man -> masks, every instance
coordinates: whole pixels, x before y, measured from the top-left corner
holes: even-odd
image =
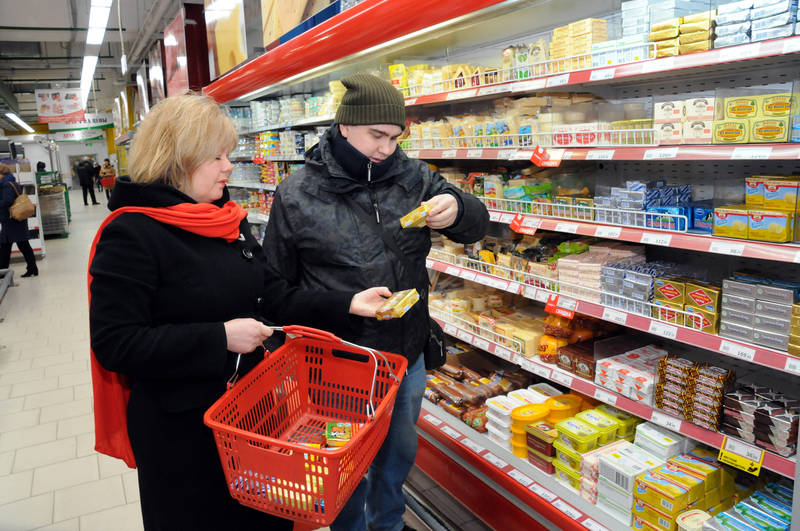
[[[307,154],[305,166],[277,188],[263,247],[272,266],[292,283],[306,288],[358,290],[375,285],[387,285],[393,291],[415,287],[422,299],[401,318],[385,321],[352,319],[348,330],[330,330],[346,340],[406,356],[409,369],[398,392],[389,432],[368,473],[332,526],[332,531],[375,529],[396,531],[404,528],[402,517],[405,505],[401,488],[415,460],[417,441],[415,428],[426,383],[423,350],[429,336],[427,304],[429,282],[424,260],[430,248],[430,228],[435,229],[456,242],[471,243],[484,237],[489,221],[487,209],[475,197],[463,194],[422,161],[410,159],[396,144],[405,126],[404,97],[389,83],[370,75],[357,74],[343,80],[346,90],[332,126]],[[426,227],[401,230],[398,219],[425,202],[431,206]],[[381,238],[380,230],[385,230],[404,256],[398,256]]]
[[[83,194],[84,205],[88,205],[87,198],[87,193],[91,195],[92,203],[94,205],[100,204],[97,200],[95,195],[93,174],[94,174],[93,166],[88,156],[87,156],[78,164],[76,171]]]

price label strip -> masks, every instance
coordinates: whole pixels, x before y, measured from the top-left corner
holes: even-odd
[[[473,341],[474,346],[475,346],[480,349],[486,351],[488,351],[490,347],[490,343],[486,340],[477,336],[474,336]]]
[[[724,254],[734,256],[742,256],[745,247],[745,243],[734,243],[718,241],[714,241],[710,244],[709,251],[710,253]]]
[[[564,501],[560,499],[553,501],[553,506],[555,507],[564,514],[574,520],[577,520],[583,517],[583,513],[582,513]]]
[[[482,456],[484,459],[496,467],[502,469],[509,465],[507,463],[492,453],[488,452]]]
[[[513,469],[507,473],[511,477],[516,481],[526,487],[529,487],[533,483],[532,479],[517,469]]]
[[[457,267],[451,266],[447,266],[444,272],[449,275],[455,276],[459,276],[459,274],[461,271],[461,269]]]
[[[507,361],[513,360],[513,353],[507,349],[503,348],[498,345],[495,345],[494,352],[495,355]]]
[[[586,156],[586,160],[613,160],[614,155],[616,150],[594,150],[588,152]]]
[[[609,529],[595,521],[589,518],[588,518],[581,522],[582,526],[590,531],[609,531]]]
[[[419,151],[417,150],[413,150],[411,151],[407,151],[405,152],[406,154],[409,158],[419,158]]]
[[[452,438],[457,440],[461,437],[461,433],[460,433],[454,429],[449,426],[445,424],[440,428],[442,432],[443,432]]]
[[[499,222],[501,213],[497,211],[489,211],[489,213],[490,221],[495,222]]]
[[[475,271],[462,270],[459,275],[462,279],[469,281],[474,281],[477,275]]]
[[[675,339],[677,335],[678,328],[675,326],[669,325],[655,321],[651,321],[649,328],[649,332],[653,334],[658,335],[670,339]]]
[[[433,261],[430,259],[426,259],[426,268],[429,269],[433,268]]]
[[[445,159],[449,159],[456,158],[457,156],[457,150],[453,149],[450,149],[442,151],[442,158]]]
[[[514,214],[510,213],[505,213],[500,216],[500,222],[506,224],[510,224],[511,222],[514,218]]]
[[[466,156],[468,158],[481,158],[483,155],[483,149],[471,149],[467,151]]]
[[[662,148],[658,149],[650,149],[645,151],[643,158],[643,160],[658,160],[673,159],[677,157],[678,152],[678,148]]]
[[[785,367],[785,371],[800,375],[800,358],[792,357],[790,354],[787,358]]]
[[[442,422],[441,420],[430,414],[426,414],[424,417],[425,420],[431,424],[437,426],[441,424]]]
[[[448,334],[452,336],[455,336],[458,332],[458,328],[451,324],[445,324],[444,329],[444,331]]]
[[[623,312],[609,308],[604,308],[602,317],[604,321],[605,320],[623,325],[626,325],[627,319],[627,313]]]
[[[553,370],[551,374],[550,379],[556,382],[571,388],[573,381],[573,377],[562,372],[557,370]]]
[[[602,402],[606,403],[610,405],[616,405],[617,400],[617,396],[613,394],[598,388],[594,393],[594,398]]]
[[[663,246],[668,246],[671,244],[672,236],[671,234],[665,234],[646,232],[642,234],[640,242],[644,244],[647,244]]]
[[[478,454],[482,453],[485,449],[484,447],[475,442],[468,438],[465,438],[461,443],[466,447]]]
[[[616,68],[606,68],[608,69],[593,70],[590,75],[590,81],[596,81],[613,79],[615,76]]]
[[[719,453],[718,460],[723,463],[734,467],[749,473],[758,477],[763,462],[764,454],[764,450],[725,436]]]
[[[725,340],[722,340],[720,344],[720,351],[737,358],[752,362],[754,361],[756,350],[740,344]]]
[[[561,222],[556,224],[555,231],[560,232],[570,233],[574,234],[577,233],[579,227],[578,224],[572,223],[565,223]]]
[[[533,483],[527,488],[537,495],[549,502],[553,502],[557,497],[553,492],[537,483]]]
[[[653,410],[650,421],[654,423],[673,431],[680,432],[682,425],[682,421],[674,417]]]
[[[468,98],[476,96],[477,90],[466,90],[464,91],[452,92],[447,95],[446,100],[450,101]]]

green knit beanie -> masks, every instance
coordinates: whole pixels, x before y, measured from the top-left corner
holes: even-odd
[[[372,75],[359,73],[342,79],[342,84],[347,88],[335,117],[335,123],[349,125],[393,124],[405,128],[405,105],[403,95],[390,83]]]

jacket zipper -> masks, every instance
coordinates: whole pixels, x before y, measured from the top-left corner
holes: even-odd
[[[368,171],[367,176],[368,184],[368,188],[373,208],[375,212],[376,220],[377,224],[380,225],[380,216],[378,208],[377,198],[373,189],[371,185],[371,179],[372,161],[369,161],[367,167]]]

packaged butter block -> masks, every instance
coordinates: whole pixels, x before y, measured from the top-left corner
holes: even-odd
[[[572,23],[568,25],[569,31],[569,36],[572,37],[590,33],[607,33],[607,22],[605,19],[587,18]]]
[[[664,460],[680,454],[685,448],[685,438],[682,436],[648,422],[644,422],[636,427],[636,433],[635,444],[651,454]]]
[[[718,313],[719,309],[719,304],[721,293],[721,288],[715,285],[694,281],[686,283],[686,294],[685,303],[695,306],[709,312]]]
[[[677,26],[672,28],[654,31],[649,32],[649,41],[658,43],[666,41],[675,41],[677,44],[677,39],[679,35],[679,31]]]
[[[655,476],[667,480],[688,490],[688,502],[691,504],[707,496],[703,482],[696,477],[681,471],[672,469],[667,466],[663,466],[651,471]]]
[[[749,140],[749,131],[750,121],[745,119],[726,119],[724,120],[716,120],[713,122],[712,139],[712,144],[724,144],[747,143]]]
[[[683,143],[683,122],[680,120],[675,120],[670,122],[664,122],[656,124],[656,128],[659,132],[659,143],[661,144],[674,145]]]
[[[679,47],[679,53],[682,55],[704,51],[710,50],[712,47],[712,40],[707,40],[703,41],[694,42],[690,44],[681,44]]]
[[[686,278],[682,277],[671,276],[667,277],[655,277],[653,281],[654,293],[655,298],[678,305],[683,304],[686,287]]]
[[[750,142],[755,143],[780,142],[784,142],[788,141],[790,125],[790,121],[788,117],[783,118],[756,118],[751,120],[750,137]]]
[[[682,100],[676,100],[672,101],[668,101],[656,102],[654,105],[654,111],[653,113],[654,123],[677,122],[681,121],[683,119],[685,102]]]
[[[715,117],[715,112],[716,98],[712,96],[706,96],[704,97],[696,97],[685,100],[684,109],[686,120],[713,120]]]
[[[678,531],[676,520],[676,516],[671,516],[667,515],[648,504],[637,499],[634,504],[633,509],[634,520],[633,529],[645,531]]]
[[[761,207],[764,203],[764,188],[765,178],[762,176],[754,176],[745,178],[746,204],[749,207]]]
[[[758,116],[765,118],[774,118],[789,117],[791,112],[792,102],[792,97],[790,93],[782,93],[778,94],[773,94],[757,96],[758,108]]]
[[[696,31],[692,33],[686,33],[682,32],[679,36],[679,44],[684,45],[696,43],[708,42],[712,40],[713,36],[712,32],[706,30],[701,31]]]
[[[427,216],[432,207],[430,204],[423,204],[407,214],[400,219],[401,228],[417,228],[425,226]]]
[[[706,492],[719,488],[721,483],[721,467],[693,457],[687,454],[683,454],[669,459],[667,466],[673,469],[681,471],[700,479],[704,484]]]
[[[559,41],[567,41],[570,36],[570,28],[569,24],[564,26],[554,28],[553,33],[553,43],[552,41],[551,46]]]
[[[636,478],[636,482],[634,492],[634,497],[636,501],[646,503],[668,517],[673,519],[689,505],[689,492],[687,488],[656,475],[654,471],[650,471]]]
[[[686,120],[683,124],[683,142],[686,144],[710,144],[713,139],[712,129],[713,125],[713,120],[709,119],[692,119],[690,120]]]
[[[718,313],[706,311],[704,308],[700,308],[692,305],[685,305],[684,309],[688,315],[685,315],[685,326],[708,333],[715,334],[717,333],[718,323]]]
[[[656,58],[671,57],[677,57],[680,53],[679,46],[675,44],[675,46],[663,48],[658,48],[656,52]]]
[[[725,115],[725,118],[732,119],[736,119],[753,118],[757,116],[759,107],[757,97],[753,96],[747,97],[732,97],[724,98],[723,103]]]
[[[652,310],[652,317],[662,321],[683,326],[684,322],[683,305],[684,304],[676,304],[657,299],[652,300],[653,307]]]
[[[419,301],[419,295],[416,288],[410,289],[394,293],[377,311],[376,316],[378,320],[387,320],[401,317],[415,304]]]
[[[797,196],[800,189],[800,182],[781,179],[770,179],[764,181],[764,201],[763,205],[764,209],[773,210],[785,210],[794,212],[797,206]]]
[[[787,242],[793,240],[794,222],[794,216],[792,212],[786,211],[749,210],[748,238],[752,240],[776,242]]]
[[[681,25],[682,19],[678,17],[651,24],[650,29],[651,34],[664,31],[674,31],[676,32],[675,36],[677,36],[680,25]],[[650,39],[653,40],[664,40],[662,39]]]

